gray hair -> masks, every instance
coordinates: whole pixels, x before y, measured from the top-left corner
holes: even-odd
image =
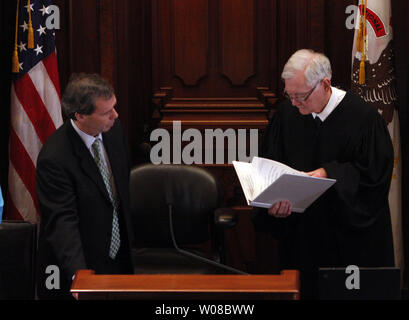
[[[95,105],[94,103],[96,98],[102,98],[105,100],[109,100],[114,94],[114,90],[107,80],[106,80],[97,74],[90,74],[80,73],[71,75],[69,82],[65,90],[62,100],[62,107],[68,118],[76,120],[75,113],[89,115],[95,111]]]
[[[281,74],[282,79],[292,79],[298,72],[303,71],[305,75],[307,85],[312,87],[319,81],[325,78],[331,79],[332,75],[331,65],[329,60],[324,54],[316,52],[312,50],[308,49],[302,49],[295,52],[289,59],[285,65],[283,69],[282,76]]]

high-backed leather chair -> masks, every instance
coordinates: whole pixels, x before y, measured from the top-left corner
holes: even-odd
[[[31,300],[35,298],[35,263],[36,241],[36,225],[28,222],[12,221],[3,221],[0,225],[0,300],[16,299],[21,300]]]
[[[133,218],[133,227],[136,243],[133,249],[133,259],[136,273],[224,273],[224,270],[181,253],[174,247],[220,262],[220,247],[217,243],[217,228],[232,227],[235,223],[234,216],[217,209],[220,204],[220,196],[218,184],[214,177],[205,169],[197,167],[184,165],[155,165],[149,164],[133,168],[131,172],[130,190],[131,196],[131,206]],[[174,232],[174,242],[172,238],[172,228]]]

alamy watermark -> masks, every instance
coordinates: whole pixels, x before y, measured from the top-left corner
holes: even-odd
[[[45,20],[45,27],[50,30],[60,29],[60,10],[58,6],[56,5],[50,5],[46,7],[42,6],[44,7],[38,10],[40,11],[42,16],[48,15]],[[33,10],[33,8],[30,9]]]
[[[350,15],[346,19],[345,23],[346,27],[348,30],[357,29],[359,26],[356,21],[356,19],[358,15],[359,10],[360,10],[358,6],[354,5],[350,5],[346,7],[345,13]]]
[[[351,274],[346,278],[345,285],[348,290],[359,290],[360,288],[360,271],[358,266],[354,265],[350,265],[345,269],[346,274]]]
[[[60,288],[60,270],[58,266],[54,265],[50,265],[46,267],[45,273],[49,275],[46,279],[45,284],[46,288],[49,290],[59,290]]]
[[[157,142],[152,148],[150,154],[150,159],[153,164],[214,164],[221,164],[230,163],[235,160],[249,162],[253,157],[258,155],[258,129],[249,129],[249,135],[246,129],[238,129],[236,135],[236,130],[231,128],[225,130],[219,129],[205,129],[204,134],[197,129],[193,128],[185,129],[182,134],[181,121],[174,121],[172,129],[172,137],[168,130],[161,128],[153,130],[150,136],[150,142]],[[182,142],[189,142],[182,148]],[[227,147],[225,147],[225,142],[227,138]],[[249,146],[249,154],[247,151],[247,146]],[[224,158],[227,152],[227,159]]]

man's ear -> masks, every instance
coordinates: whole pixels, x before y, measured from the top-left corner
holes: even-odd
[[[322,81],[324,85],[325,90],[326,90],[330,89],[331,85],[331,79],[327,78],[324,78]]]
[[[78,121],[82,121],[84,119],[84,115],[82,114],[80,114],[76,112],[74,115],[77,122]]]

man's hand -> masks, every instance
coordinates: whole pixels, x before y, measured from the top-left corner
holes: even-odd
[[[272,215],[277,218],[285,218],[291,215],[292,208],[292,204],[287,200],[283,200],[274,204],[268,211],[268,214]]]
[[[319,168],[319,169],[309,172],[305,173],[308,175],[314,177],[322,178],[326,178],[328,177],[326,172],[324,168]]]

